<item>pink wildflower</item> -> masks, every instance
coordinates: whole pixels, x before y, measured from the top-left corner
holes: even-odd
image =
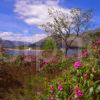
[[[81,67],[82,67],[82,65],[80,61],[76,61],[74,64],[74,68],[77,69]]]
[[[68,100],[71,100],[71,98],[72,97],[68,96]]]
[[[100,44],[100,40],[96,40],[95,43],[96,44]]]
[[[52,91],[54,91],[54,86],[52,84],[50,87],[51,92]]]
[[[48,62],[46,61],[43,62],[44,65],[48,65]]]
[[[36,61],[36,58],[37,57],[33,56],[31,57],[33,61]]]
[[[54,95],[51,95],[50,98],[50,100],[54,100]]]
[[[82,90],[78,87],[76,87],[75,90],[75,98],[77,99],[83,96],[83,94]]]
[[[62,84],[58,85],[58,90],[61,91],[63,90],[63,86],[61,85]]]
[[[85,51],[82,51],[81,55],[82,57],[86,57],[90,55],[89,54],[87,50],[83,50]]]

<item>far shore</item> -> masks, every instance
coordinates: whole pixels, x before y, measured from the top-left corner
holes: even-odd
[[[5,48],[5,50],[12,50],[19,51],[23,51],[27,50],[28,51],[37,51],[35,50],[39,51],[43,51],[43,49],[19,49],[13,48],[15,49],[9,48]]]

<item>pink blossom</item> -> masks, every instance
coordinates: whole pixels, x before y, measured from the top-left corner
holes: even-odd
[[[37,57],[33,56],[31,57],[33,61],[36,61],[36,58]]]
[[[74,64],[74,68],[77,69],[81,67],[82,67],[82,65],[80,61],[76,61]]]
[[[48,65],[48,60],[47,62],[44,58],[43,64],[46,65]]]
[[[83,94],[82,90],[78,87],[76,87],[75,90],[75,98],[77,99],[83,96]]]
[[[96,40],[95,43],[96,44],[100,44],[100,40]]]
[[[50,98],[50,100],[54,100],[54,95],[51,95]]]
[[[54,91],[54,86],[52,85],[50,85],[50,90],[53,91]]]
[[[72,97],[68,96],[68,100],[71,100],[71,98]]]
[[[43,66],[48,64],[48,62],[43,60],[44,59],[38,59],[38,61],[40,64],[40,68],[44,67]]]
[[[81,55],[82,57],[86,57],[90,55],[89,54],[87,50],[83,50],[85,51],[82,51]]]
[[[58,85],[58,90],[61,91],[63,90],[63,86],[61,85],[62,84]]]

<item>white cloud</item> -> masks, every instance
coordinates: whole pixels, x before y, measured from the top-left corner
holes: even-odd
[[[30,35],[19,34],[18,32],[18,34],[11,32],[0,32],[0,38],[4,39],[5,40],[17,41],[21,41],[25,42],[23,41],[28,42],[32,42],[33,43],[38,41],[47,37],[47,35],[43,33],[39,34],[37,34],[39,33],[35,34],[28,36]]]
[[[61,9],[61,8],[59,5],[58,6],[60,0],[17,0],[15,4],[15,10],[14,10],[20,17],[21,18],[28,24],[31,25],[35,24],[36,25],[40,25],[45,23],[49,21],[50,20],[51,21],[48,15],[48,8],[54,7],[52,8],[57,9]],[[66,11],[67,13],[68,9],[66,9],[62,8],[64,10],[62,11]]]

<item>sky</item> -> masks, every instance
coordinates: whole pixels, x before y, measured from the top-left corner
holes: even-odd
[[[66,11],[67,11],[72,8],[80,8],[84,10],[85,9],[93,9],[94,11],[94,15],[92,20],[93,20],[94,29],[96,28],[100,28],[100,0],[0,0],[0,38],[7,40],[21,41],[32,42],[32,43],[40,40],[46,37],[47,37],[47,33],[46,33],[38,26],[47,22],[48,22],[48,8],[53,7],[56,9],[62,9]]]

